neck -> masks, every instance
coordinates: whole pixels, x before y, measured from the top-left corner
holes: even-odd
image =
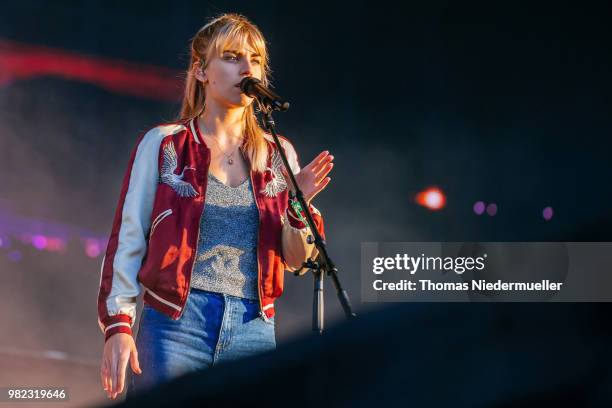
[[[244,129],[244,125],[243,116],[245,107],[227,109],[216,104],[207,102],[205,111],[199,117],[200,128],[206,136],[214,138],[223,145],[228,144],[232,144],[243,137]]]

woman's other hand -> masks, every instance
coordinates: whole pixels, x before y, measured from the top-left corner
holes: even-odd
[[[101,369],[101,379],[103,388],[107,393],[109,398],[115,399],[117,395],[123,392],[125,381],[126,368],[129,359],[132,371],[137,374],[141,374],[142,372],[139,366],[138,355],[133,337],[125,333],[118,333],[111,336],[106,342],[104,346]]]
[[[299,173],[294,175],[297,183],[304,196],[305,201],[310,204],[311,200],[328,185],[331,180],[331,177],[326,177],[333,167],[332,161],[334,157],[327,151],[323,151],[310,163],[307,166],[303,167]],[[283,165],[282,171],[289,187],[293,191],[290,184],[289,177]]]

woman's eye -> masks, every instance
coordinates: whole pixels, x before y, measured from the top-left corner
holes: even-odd
[[[228,61],[239,61],[240,59],[240,57],[236,55],[228,54],[227,54],[223,56],[224,59]],[[261,63],[261,59],[252,59],[251,61],[253,64],[260,65]]]

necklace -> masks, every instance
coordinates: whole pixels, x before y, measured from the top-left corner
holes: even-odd
[[[218,142],[213,136],[207,135],[211,140],[213,140],[221,152],[226,158],[227,164],[232,166],[234,162],[233,157],[234,153],[238,150],[240,146],[236,147],[229,155],[223,150]],[[201,125],[204,131],[207,132],[207,129],[204,127],[203,120]],[[241,140],[244,138],[242,137],[239,139]]]

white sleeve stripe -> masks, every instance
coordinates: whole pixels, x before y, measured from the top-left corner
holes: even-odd
[[[105,332],[112,328],[119,326],[128,326],[126,327],[131,328],[130,324],[125,322],[118,322],[120,323],[115,323],[110,325],[106,327]]]
[[[166,125],[156,127],[148,132],[141,140],[137,148],[130,172],[127,189],[124,199],[118,235],[118,242],[113,261],[112,285],[106,301],[107,310],[109,315],[123,313],[135,320],[136,299],[140,292],[140,286],[136,278],[146,251],[146,236],[151,224],[151,214],[156,193],[159,174],[158,161],[160,145],[165,137],[175,134],[186,129],[183,125]]]

